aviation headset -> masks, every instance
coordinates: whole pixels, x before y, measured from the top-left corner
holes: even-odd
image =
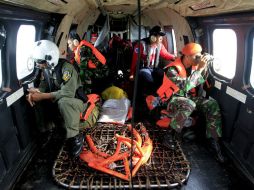
[[[150,41],[153,43],[155,43],[157,41],[157,37],[155,35],[151,35],[150,37]]]
[[[79,43],[81,40],[80,36],[76,33],[74,32],[70,32],[69,36],[69,40],[70,38],[73,42],[74,43]]]

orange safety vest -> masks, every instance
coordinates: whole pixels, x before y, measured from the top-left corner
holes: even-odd
[[[173,93],[176,93],[179,89],[179,87],[164,74],[163,82],[159,89],[157,90],[157,94],[159,95],[163,102],[167,100],[171,97]],[[187,77],[187,73],[185,68],[183,64],[182,63],[181,58],[177,58],[174,62],[172,62],[164,68],[172,67],[173,66],[177,69],[178,75],[178,76],[182,78],[186,78]],[[196,89],[194,88],[190,90],[190,92],[192,96],[196,96]],[[197,68],[197,66],[192,66],[192,70],[196,70]]]
[[[100,62],[104,65],[106,62],[106,60],[104,56],[90,43],[84,40],[82,40],[77,48],[76,47],[75,54],[75,60],[79,65],[81,61],[80,52],[80,50],[82,46],[86,46],[92,49],[92,52],[98,60]],[[94,64],[90,59],[88,62],[88,67],[91,68],[96,68],[95,62]]]

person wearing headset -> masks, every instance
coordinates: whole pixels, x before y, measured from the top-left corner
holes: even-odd
[[[139,74],[140,86],[142,90],[145,94],[148,93],[153,93],[155,89],[156,89],[161,85],[164,71],[163,68],[159,68],[159,61],[161,57],[165,60],[171,61],[175,59],[175,56],[171,54],[167,51],[165,47],[162,43],[163,37],[165,34],[162,30],[160,26],[154,26],[149,32],[149,37],[147,38],[142,39],[140,43],[140,47],[138,47],[138,44],[135,45],[132,60],[130,71],[130,75],[129,79],[134,81],[134,75],[136,71],[136,63],[137,65],[139,51],[140,51],[141,57],[140,69]]]

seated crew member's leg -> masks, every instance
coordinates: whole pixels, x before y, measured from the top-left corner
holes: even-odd
[[[58,102],[59,109],[62,116],[64,120],[64,126],[66,129],[67,144],[69,151],[70,155],[75,157],[79,155],[82,149],[83,143],[83,136],[79,134],[80,114],[85,110],[85,106],[83,102],[83,101],[80,100],[75,98],[70,98],[64,97],[66,98],[61,98]]]
[[[219,140],[221,138],[222,134],[222,125],[220,109],[218,104],[216,100],[211,99],[197,98],[195,102],[196,102],[197,106],[197,109],[201,111],[205,114],[206,122],[206,136],[209,141],[210,144],[214,151],[217,160],[222,163],[226,160],[225,159],[221,151]]]
[[[185,127],[186,123],[186,122],[189,118],[192,112],[195,110],[196,106],[195,102],[194,102],[190,99],[183,97],[173,97],[168,104],[167,112],[168,111],[169,112],[169,116],[171,119],[170,123],[169,124],[171,129],[175,130],[174,131],[170,130],[168,135],[166,133],[163,139],[163,144],[166,146],[171,148],[171,149],[175,148],[174,142],[172,138],[172,133],[175,131],[179,133],[182,131],[183,127]]]
[[[191,113],[195,110],[196,106],[195,102],[194,102],[190,99],[183,97],[173,97],[170,101],[168,105],[168,110],[170,113],[171,118],[170,127],[174,129],[176,131],[180,133],[185,125],[186,121],[190,117]]]
[[[142,94],[145,95],[147,95],[151,93],[151,89],[153,85],[154,81],[153,79],[152,72],[153,70],[149,68],[144,68],[140,69],[139,75],[140,83],[141,83],[139,87],[140,87],[140,90],[142,90]]]
[[[164,70],[160,68],[155,68],[152,73],[152,75],[154,82],[154,93],[156,93],[157,89],[162,85],[164,73]]]
[[[135,114],[136,118],[140,119],[145,118],[146,112],[146,103],[145,99],[146,97],[149,93],[149,89],[151,86],[151,81],[153,81],[151,74],[151,70],[148,68],[143,68],[139,71],[138,84],[136,98],[136,109]]]

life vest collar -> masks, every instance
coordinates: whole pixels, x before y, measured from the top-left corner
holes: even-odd
[[[84,40],[82,40],[79,45],[75,51],[75,59],[78,64],[80,64],[81,61],[80,50],[82,46],[86,46],[92,49],[92,52],[98,60],[98,61],[104,65],[106,62],[106,61],[105,57],[93,46],[94,45]],[[93,64],[89,63],[92,65],[96,65],[93,63]]]

